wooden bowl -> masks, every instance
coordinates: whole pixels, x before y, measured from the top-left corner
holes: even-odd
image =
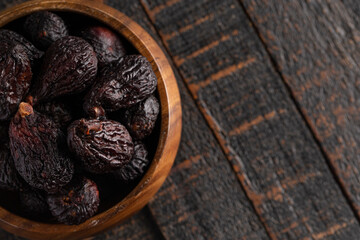
[[[44,223],[27,219],[14,214],[4,208],[0,207],[0,227],[14,234],[31,239],[79,239],[91,236],[119,223],[133,214],[145,206],[152,197],[159,189],[168,175],[175,158],[180,140],[182,123],[181,116],[181,106],[178,88],[173,72],[164,54],[156,43],[145,30],[128,17],[114,9],[96,1],[71,0],[37,0],[21,4],[0,13],[0,28],[13,21],[39,10],[62,11],[76,13],[89,16],[109,26],[126,38],[135,48],[151,62],[154,70],[158,79],[158,91],[161,103],[161,130],[158,144],[154,158],[146,174],[139,183],[125,198],[109,209],[96,215],[80,225],[72,226],[57,224]]]

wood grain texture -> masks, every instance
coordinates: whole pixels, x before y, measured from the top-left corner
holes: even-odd
[[[0,229],[0,239],[5,240],[25,240],[24,238],[13,235],[14,234],[9,233],[4,230]]]
[[[3,0],[1,1],[0,2],[0,11],[4,10],[4,9],[17,5],[15,4],[19,4],[25,2],[27,1],[25,0]]]
[[[81,239],[97,233],[117,224],[126,219],[144,207],[149,200],[159,189],[165,180],[169,172],[175,158],[180,140],[182,122],[180,96],[174,75],[170,66],[165,56],[154,40],[138,25],[133,21],[123,14],[96,1],[70,0],[65,1],[59,0],[41,0],[27,2],[1,12],[0,19],[0,26],[3,26],[16,19],[40,10],[50,10],[69,11],[90,16],[108,25],[121,34],[144,56],[149,60],[158,79],[158,90],[161,107],[161,133],[158,142],[158,146],[154,157],[146,173],[137,186],[122,200],[114,206],[103,212],[96,215],[79,225],[69,226],[70,225],[43,223],[29,220],[18,216],[10,212],[4,208],[0,207],[0,226],[6,230],[24,237],[35,239]]]
[[[360,71],[359,65],[360,57],[360,48],[359,15],[352,11],[359,11],[359,1],[344,1],[345,5],[340,0],[328,1],[264,1],[258,0],[252,1],[244,0],[243,2],[249,14],[258,28],[262,39],[266,44],[270,53],[281,72],[283,78],[290,88],[303,113],[321,145],[354,208],[360,217],[360,123],[360,104],[359,99],[360,93],[359,89]]]
[[[147,207],[146,207],[135,215],[118,226],[105,232],[91,238],[91,240],[135,240],[139,239],[144,240],[160,240],[164,239],[158,227],[155,222],[153,222],[152,216]]]
[[[1,0],[0,3],[0,11],[5,9],[16,5],[24,2],[29,1],[30,0]],[[92,1],[96,1],[102,3],[104,3],[104,0],[90,0]]]
[[[142,0],[143,5],[162,38],[174,61],[192,94],[196,99],[202,112],[215,133],[254,206],[272,239],[356,239],[360,233],[359,224],[335,180],[302,117],[298,112],[281,79],[273,67],[263,46],[238,1],[232,0],[217,1],[213,0],[192,1],[188,0],[171,1],[157,0]],[[265,15],[267,5],[262,1],[263,11],[259,16]],[[277,22],[276,26],[281,29],[283,23]],[[277,2],[272,1],[272,7],[277,8]],[[291,15],[292,11],[281,9]],[[265,21],[272,24],[270,19]],[[309,46],[314,43],[308,41]]]
[[[359,24],[360,20],[360,2],[356,0],[342,0],[342,1],[344,5],[350,13],[351,14],[353,19],[356,23],[357,24]]]
[[[177,77],[182,100],[183,116],[184,125],[183,126],[182,139],[177,157],[173,168],[168,178],[159,192],[150,203],[149,207],[166,239],[269,239],[265,231],[249,201],[246,197],[237,179],[220,147],[200,113],[180,77]],[[106,1],[109,5],[123,11],[144,28],[156,39],[156,34],[143,9],[138,1],[128,0],[121,1]]]

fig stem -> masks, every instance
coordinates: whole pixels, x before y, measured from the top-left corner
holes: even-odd
[[[27,96],[25,100],[26,100],[26,103],[28,103],[32,106],[34,106],[34,100],[33,96],[29,95],[30,96]]]
[[[93,132],[97,132],[102,130],[102,125],[100,123],[96,123],[87,125],[85,125],[84,121],[81,121],[82,128],[81,126],[81,128],[84,134],[86,135],[90,135],[92,131]]]
[[[102,117],[105,117],[105,110],[100,106],[96,106],[98,107],[94,107],[91,109],[89,114],[91,118],[98,119]]]
[[[27,116],[28,116],[34,113],[33,111],[33,107],[28,103],[24,102],[21,102],[19,106],[19,110],[18,111],[21,117],[24,118]]]

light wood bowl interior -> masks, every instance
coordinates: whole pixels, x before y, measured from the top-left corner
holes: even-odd
[[[172,70],[164,54],[156,43],[145,30],[132,20],[122,13],[103,4],[99,1],[73,0],[36,0],[21,4],[0,13],[0,28],[15,20],[37,11],[43,10],[68,12],[85,15],[93,18],[107,25],[116,31],[130,42],[136,48],[138,52],[146,57],[151,63],[158,79],[158,92],[161,103],[161,127],[159,135],[159,140],[155,155],[147,172],[139,183],[125,198],[110,208],[96,215],[87,221],[79,225],[71,226],[60,224],[53,224],[30,220],[19,216],[0,206],[0,227],[14,234],[31,239],[80,239],[91,236],[98,233],[119,223],[144,207],[159,189],[168,175],[175,158],[180,140],[182,122],[181,103],[177,84]],[[3,199],[7,196],[1,196]]]

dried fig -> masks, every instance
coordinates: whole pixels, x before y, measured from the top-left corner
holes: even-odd
[[[21,190],[24,184],[23,181],[16,171],[14,164],[14,162],[7,144],[2,144],[4,145],[0,145],[0,188],[6,190],[14,191],[18,191]]]
[[[90,120],[82,119],[76,121],[69,126],[68,131],[68,145],[71,151],[77,155],[86,170],[93,173],[105,173],[120,168],[129,162],[133,154],[133,143],[130,135],[124,126],[117,122],[110,120],[102,120],[94,119]]]
[[[109,63],[122,57],[127,53],[123,44],[117,35],[108,28],[99,26],[90,27],[81,32],[81,37],[90,43],[93,47],[95,52],[96,52],[99,63],[100,66],[104,66]]]
[[[84,90],[92,84],[97,72],[97,60],[96,55],[91,45],[81,38],[69,36],[59,40],[52,45],[45,54],[44,63],[38,78],[32,91],[35,103],[38,101],[46,100],[50,100],[61,95],[78,93]]]
[[[18,44],[23,46],[28,57],[33,67],[36,65],[43,55],[44,53],[36,48],[34,45],[19,34],[13,31],[5,29],[0,29],[0,41],[6,41],[14,44]]]
[[[138,139],[142,139],[150,135],[153,130],[159,113],[160,107],[159,103],[155,96],[152,95],[144,101],[139,103],[131,108],[125,110],[124,118],[124,122],[127,127],[133,138]]]
[[[51,212],[54,217],[60,222],[70,225],[79,224],[85,221],[91,217],[97,212],[100,201],[98,188],[94,182],[86,178],[75,178],[72,182],[62,189],[57,193],[48,195],[47,200]]]
[[[148,151],[147,151],[145,146],[142,142],[138,141],[134,141],[134,154],[130,162],[120,169],[115,171],[116,172],[111,173],[111,175],[122,182],[127,183],[138,179],[144,174],[146,169],[150,162],[149,158],[148,157]]]
[[[66,185],[72,178],[74,169],[73,164],[65,153],[65,148],[66,142],[65,138],[60,130],[52,120],[45,116],[33,111],[32,105],[25,103],[21,103],[18,111],[10,124],[9,132],[11,153],[13,157],[16,169],[25,181],[32,187],[50,192],[56,192],[62,187]]]
[[[103,107],[105,110],[110,112],[118,110],[122,108],[127,108],[149,97],[156,89],[157,83],[157,79],[152,69],[151,65],[146,58],[140,55],[130,55],[122,58],[105,67],[101,72],[95,84],[85,98],[84,109],[87,114],[94,107],[99,106]]]
[[[31,41],[41,49],[46,50],[51,44],[60,39],[68,35],[68,30],[63,20],[57,15],[53,13],[46,11],[42,11],[40,12],[36,12],[27,17],[24,24],[24,29],[26,33],[30,36]]]
[[[0,41],[1,48],[0,49],[0,120],[9,120],[16,111],[19,104],[24,97],[27,93],[31,84],[32,74],[30,61],[26,53],[25,49],[21,45],[17,44],[10,43],[6,41]]]

